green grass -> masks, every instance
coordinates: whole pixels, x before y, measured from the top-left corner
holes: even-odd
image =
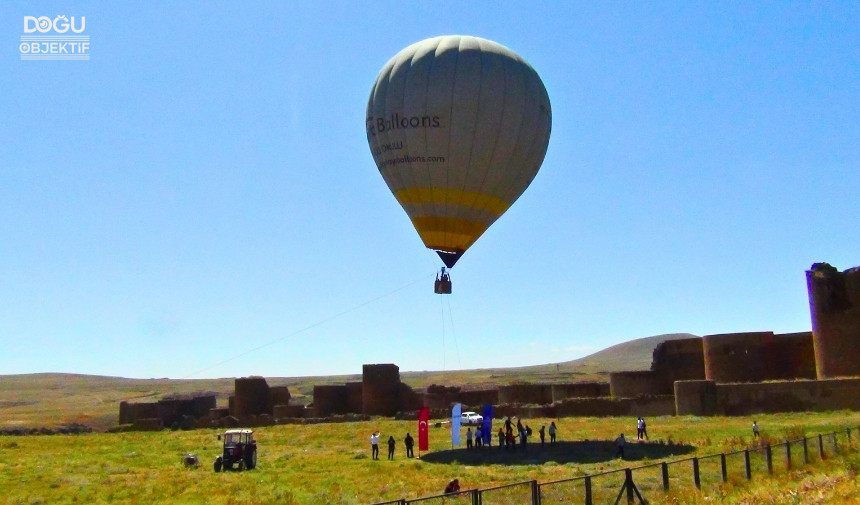
[[[564,418],[557,420],[561,449],[541,449],[533,442],[526,453],[501,451],[497,446],[480,451],[451,450],[448,428],[430,428],[431,450],[422,460],[405,458],[402,440],[408,430],[416,437],[416,422],[385,419],[354,423],[273,426],[256,430],[260,448],[258,469],[247,472],[214,473],[210,465],[221,449],[214,430],[142,433],[98,433],[74,436],[0,437],[0,483],[4,504],[138,503],[205,504],[361,504],[438,494],[450,478],[458,477],[466,490],[535,479],[546,482],[648,464],[666,457],[670,460],[706,455],[744,447],[751,443],[748,418],[702,418],[685,416],[648,418],[651,444],[630,443],[628,461],[615,459],[610,441],[622,431],[635,440],[634,418]],[[818,433],[860,424],[857,413],[845,411],[832,413],[757,415],[764,436],[776,440],[800,433]],[[748,485],[742,478],[730,486],[709,486],[713,492],[736,495],[773,487],[773,482],[813,486],[819,475],[806,468],[778,472],[774,479],[756,479]],[[386,439],[392,433],[398,442],[395,461],[387,461],[383,446],[380,462],[369,459],[369,435],[378,428]],[[699,503],[703,497],[682,483],[691,477],[680,470],[667,503]],[[857,480],[834,457],[824,462],[831,471],[824,477],[833,479],[833,489],[846,489]],[[197,469],[184,469],[180,459],[185,452],[197,453],[203,465]],[[666,455],[669,439],[685,454]],[[607,480],[604,495],[616,493],[617,484]],[[525,419],[535,429],[550,419]],[[703,468],[713,482],[713,467]],[[858,467],[856,456],[849,464]]]

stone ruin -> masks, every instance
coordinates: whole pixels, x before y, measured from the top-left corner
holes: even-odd
[[[291,398],[288,387],[270,387],[263,377],[235,378],[234,393],[230,398],[228,408],[217,407],[216,393],[210,392],[168,396],[156,402],[131,403],[124,401],[120,403],[119,426],[140,431],[159,430],[166,428],[190,429],[205,426],[234,427],[241,425],[254,426],[262,424],[270,424],[267,419],[274,419],[274,413],[280,407],[287,407]],[[281,409],[280,413],[293,411]]]
[[[154,403],[120,403],[120,424],[133,426],[137,429],[159,429],[192,419],[212,426],[254,426],[299,419],[308,422],[361,419],[369,416],[410,417],[423,406],[429,406],[438,417],[447,417],[452,403],[463,403],[464,409],[479,410],[486,404],[493,404],[497,415],[518,415],[526,417],[656,415],[740,415],[752,413],[849,408],[860,410],[860,328],[860,266],[841,272],[826,263],[815,263],[806,274],[813,331],[777,335],[770,331],[721,334],[662,342],[654,349],[651,370],[610,373],[609,383],[519,384],[479,389],[432,385],[418,392],[400,381],[399,367],[393,364],[364,364],[361,382],[315,386],[311,408],[289,404],[290,394],[286,387],[269,387],[263,377],[236,378],[235,393],[228,399],[228,407],[215,407],[215,393],[166,398]]]

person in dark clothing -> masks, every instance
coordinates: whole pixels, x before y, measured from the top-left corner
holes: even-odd
[[[394,437],[390,436],[388,440],[388,459],[393,461],[394,457],[395,447],[396,443]]]
[[[406,449],[406,454],[408,458],[414,457],[413,446],[414,448],[414,440],[408,432],[404,440],[404,444]]]
[[[460,491],[460,487],[458,479],[453,479],[453,480],[449,482],[446,486],[443,493],[447,494],[454,493]]]
[[[624,460],[624,450],[626,443],[625,437],[622,432],[615,441],[617,449],[616,456]]]
[[[542,425],[539,430],[539,435],[541,446],[543,446],[545,442],[545,427],[546,426]]]

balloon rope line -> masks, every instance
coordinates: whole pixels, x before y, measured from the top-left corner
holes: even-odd
[[[447,297],[448,313],[449,318],[451,327],[451,332],[453,337],[455,350],[455,355],[457,359],[458,366],[458,370],[462,371],[462,366],[459,353],[453,316],[453,313],[451,309],[450,297],[451,296]]]
[[[350,313],[394,294],[414,285],[419,282],[426,280],[426,275],[420,278],[412,281],[402,286],[352,307],[318,321],[286,335],[264,343],[258,346],[206,367],[180,378],[181,379],[187,379],[245,356],[290,338]]]
[[[441,320],[442,324],[442,355],[443,367],[442,366],[443,377],[446,370],[446,356],[445,333],[445,322],[444,299],[444,295],[440,295]]]

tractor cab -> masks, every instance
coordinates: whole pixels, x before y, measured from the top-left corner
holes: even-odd
[[[446,271],[446,267],[442,267],[441,272],[437,275],[434,286],[434,292],[437,294],[451,294],[452,290],[452,285],[451,280],[449,275]]]

